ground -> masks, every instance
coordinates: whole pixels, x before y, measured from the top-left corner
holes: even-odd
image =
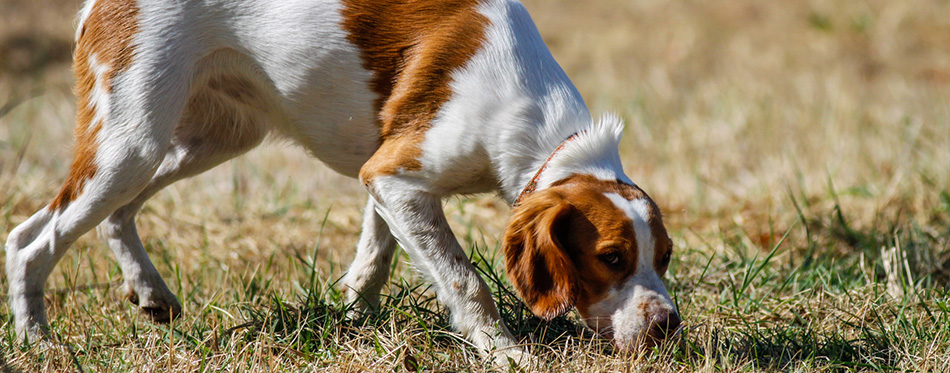
[[[615,111],[627,121],[620,152],[628,174],[659,203],[675,244],[675,255],[665,280],[684,318],[684,329],[671,343],[637,355],[618,352],[580,325],[574,313],[547,323],[532,316],[510,290],[498,252],[498,239],[509,209],[493,195],[448,199],[444,206],[458,236],[493,287],[507,323],[542,358],[544,371],[950,371],[950,315],[947,300],[950,269],[950,9],[944,0],[724,1],[526,0],[526,4],[548,45],[595,113]],[[448,326],[448,316],[402,254],[399,258],[380,315],[350,320],[335,283],[353,255],[365,193],[356,181],[339,176],[291,145],[270,141],[257,150],[198,177],[175,184],[152,199],[138,218],[139,230],[155,264],[184,306],[184,316],[172,325],[154,325],[122,298],[118,264],[93,232],[84,236],[62,260],[48,283],[47,299],[53,335],[69,348],[51,349],[17,342],[7,305],[0,306],[0,371],[282,370],[287,371],[485,371],[483,360]],[[50,201],[67,175],[74,109],[69,65],[77,0],[0,0],[0,242],[18,224]],[[0,273],[0,295],[6,292],[6,276]]]

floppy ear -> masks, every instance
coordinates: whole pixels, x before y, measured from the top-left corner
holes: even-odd
[[[535,315],[548,320],[563,314],[573,307],[578,294],[579,287],[577,269],[556,234],[566,228],[566,222],[574,208],[560,194],[552,191],[541,191],[524,200],[522,204],[513,211],[513,215],[505,231],[503,248],[506,259],[506,269],[510,280],[525,302]]]

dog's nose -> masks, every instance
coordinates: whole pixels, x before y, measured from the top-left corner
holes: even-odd
[[[681,319],[677,312],[672,311],[670,312],[661,314],[656,316],[651,327],[651,335],[658,340],[667,338],[678,328],[681,323]]]

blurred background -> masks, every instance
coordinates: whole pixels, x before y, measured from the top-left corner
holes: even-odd
[[[946,220],[950,171],[950,2],[939,0],[876,1],[872,0],[768,2],[750,0],[716,1],[525,0],[549,47],[595,112],[617,111],[628,123],[621,151],[629,175],[656,199],[672,225],[702,232],[724,225],[742,227],[758,237],[793,224],[798,213],[791,202],[795,196],[802,208],[827,209],[834,193],[847,217],[860,225],[870,226],[884,213],[915,221]],[[74,108],[70,62],[78,0],[0,0],[0,196],[9,213],[23,216],[48,202],[67,173]],[[353,246],[362,194],[355,182],[336,175],[290,146],[271,144],[157,197],[205,200],[207,194],[220,205],[268,204],[266,196],[299,198],[324,206],[335,205],[331,228],[341,230],[340,246]],[[505,219],[495,219],[504,210],[496,200],[482,198],[457,205],[479,223],[494,238]],[[205,216],[210,211],[194,207],[196,215]],[[233,208],[220,214],[239,214]],[[188,189],[187,196],[173,196]]]

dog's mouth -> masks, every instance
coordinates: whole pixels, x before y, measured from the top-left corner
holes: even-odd
[[[633,352],[647,350],[658,346],[667,341],[673,340],[682,334],[683,326],[678,315],[675,311],[664,317],[651,316],[651,323],[647,327],[628,333],[617,333],[616,328],[609,317],[598,317],[582,318],[583,322],[603,339],[611,341],[618,350]]]

